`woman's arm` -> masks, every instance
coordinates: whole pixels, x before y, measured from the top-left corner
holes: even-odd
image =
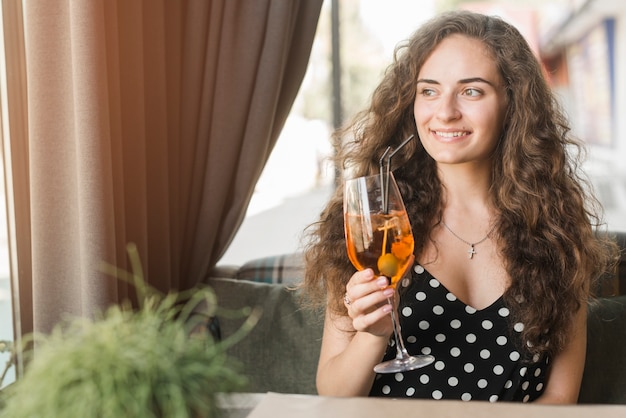
[[[574,318],[572,326],[572,334],[570,340],[564,348],[552,361],[544,392],[537,402],[542,403],[562,404],[569,403],[576,403],[578,399],[584,368],[586,352],[587,330],[587,306],[583,305],[579,310]]]
[[[368,396],[375,376],[373,367],[381,361],[387,346],[392,330],[390,317],[391,305],[386,303],[388,295],[393,294],[393,289],[387,287],[387,278],[376,278],[371,270],[354,273],[347,287],[350,303],[347,307],[349,316],[342,316],[331,312],[327,309],[316,381],[318,394],[329,396]]]
[[[388,342],[388,338],[373,335],[365,332],[345,331],[346,327],[351,327],[351,318],[343,317],[339,318],[327,312],[325,320],[321,352],[318,366],[316,383],[319,395],[334,396],[367,396],[371,388],[375,375],[373,368],[382,358]]]

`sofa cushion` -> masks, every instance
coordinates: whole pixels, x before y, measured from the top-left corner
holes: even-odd
[[[213,288],[217,298],[219,327],[222,339],[226,339],[240,329],[246,318],[241,312],[246,309],[260,309],[260,316],[257,324],[238,342],[229,349],[229,354],[242,363],[244,373],[249,379],[248,392],[269,392],[315,394],[315,378],[321,342],[323,319],[323,313],[303,306],[301,302],[301,291],[284,285],[223,278],[212,278],[206,283]]]
[[[586,361],[579,399],[579,403],[626,404],[626,296],[599,298],[590,304],[588,317],[587,344],[587,350]]]
[[[626,232],[622,231],[613,233],[616,241],[621,251],[616,273],[617,279],[617,294],[626,295]]]
[[[300,252],[280,255],[270,256],[252,260],[245,263],[240,267],[236,273],[235,278],[242,280],[248,280],[269,283],[278,283],[291,284],[298,283],[302,280],[304,273],[304,265],[303,256]]]

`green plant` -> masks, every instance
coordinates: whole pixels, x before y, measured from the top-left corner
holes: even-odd
[[[218,310],[214,294],[210,288],[197,289],[181,304],[181,294],[174,293],[163,295],[146,286],[140,274],[134,274],[133,278],[142,300],[140,308],[131,308],[129,304],[114,305],[95,319],[71,318],[56,326],[50,335],[35,338],[35,356],[27,364],[24,376],[5,389],[4,400],[5,404],[0,416],[13,418],[120,417],[213,417],[217,415],[216,394],[239,390],[245,387],[246,381],[237,364],[227,356],[225,350],[245,335],[256,321],[256,313],[250,313],[246,324],[234,338],[217,342],[199,323]],[[197,307],[203,305],[203,315],[197,315]],[[133,270],[140,267],[135,259]]]
[[[5,401],[3,396],[2,389],[4,386],[4,381],[7,374],[10,369],[13,365],[15,360],[15,352],[12,341],[0,340],[0,353],[8,353],[9,357],[5,364],[4,368],[0,374],[0,411],[3,409]]]
[[[6,363],[4,368],[0,374],[0,388],[2,387],[5,378],[8,372],[12,366],[14,362],[14,354],[13,343],[12,341],[0,340],[0,353],[9,353],[9,358]]]

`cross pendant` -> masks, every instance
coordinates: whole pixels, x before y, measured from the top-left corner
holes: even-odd
[[[467,251],[469,255],[469,259],[473,259],[474,254],[478,254],[477,253],[474,248],[474,244],[470,244],[470,249]]]

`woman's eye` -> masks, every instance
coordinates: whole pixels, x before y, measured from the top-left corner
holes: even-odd
[[[477,97],[481,95],[481,93],[478,89],[472,88],[468,88],[463,91],[463,95],[469,96],[472,97]]]
[[[422,96],[426,96],[428,97],[433,96],[435,95],[435,91],[433,89],[423,88],[420,93]]]

